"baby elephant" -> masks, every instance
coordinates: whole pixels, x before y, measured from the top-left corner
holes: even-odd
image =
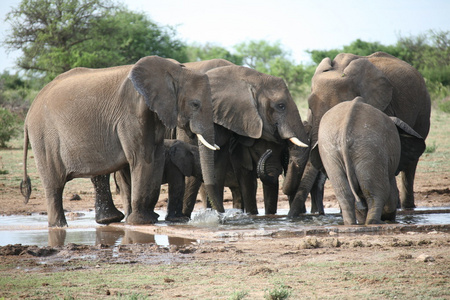
[[[319,168],[322,164],[330,180],[341,208],[345,225],[354,225],[357,219],[359,224],[378,224],[385,220],[394,221],[399,198],[395,177],[406,163],[414,159],[418,159],[425,149],[424,139],[405,123],[397,118],[388,116],[371,105],[364,103],[364,98],[358,97],[353,100],[340,103],[328,111],[323,117],[319,125],[318,146],[320,157],[311,158]]]

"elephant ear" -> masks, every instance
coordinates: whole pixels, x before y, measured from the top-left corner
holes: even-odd
[[[256,94],[256,88],[247,80],[247,76],[255,76],[252,69],[240,66],[226,66],[213,69],[206,73],[210,82],[214,115],[214,122],[240,135],[257,139],[261,137],[263,128],[263,121],[258,112],[258,104]]]
[[[196,160],[195,156],[189,149],[190,145],[176,139],[172,144],[169,149],[169,157],[171,161],[181,172],[185,176],[194,176],[194,168],[193,166]],[[197,157],[197,161],[200,162],[199,157]],[[167,145],[167,143],[164,144]]]
[[[354,87],[356,88],[356,92],[366,100],[364,101],[382,111],[384,111],[390,103],[392,99],[393,89],[392,85],[382,72],[378,69],[366,58],[353,59],[344,70],[342,76],[349,76],[353,82]]]
[[[323,59],[322,60],[317,67],[315,72],[314,75],[329,71],[330,70],[332,69],[332,63],[330,58],[328,57],[327,57]]]
[[[156,56],[149,56],[140,59],[132,68],[128,76],[134,87],[143,97],[149,109],[156,113],[165,126],[169,128],[174,128],[177,124],[177,96],[176,91],[177,87],[175,78],[178,78],[181,71],[181,66],[169,60]]]
[[[421,136],[408,125],[403,121],[396,117],[390,117],[391,119],[397,127],[399,134],[401,145],[401,153],[400,162],[398,167],[397,172],[404,170],[406,166],[412,162],[417,160],[421,156],[424,151],[426,147],[425,142],[422,136]]]

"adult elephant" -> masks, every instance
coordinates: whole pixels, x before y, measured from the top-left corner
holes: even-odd
[[[216,173],[218,186],[224,186],[226,173],[231,169],[236,176],[245,211],[251,214],[257,214],[256,197],[256,164],[263,153],[270,147],[282,149],[289,140],[298,146],[307,147],[307,137],[297,108],[283,80],[242,66],[231,65],[222,67],[213,67],[206,73],[210,80],[214,114],[216,143],[221,149],[215,152],[216,160]],[[194,179],[190,179],[186,186],[183,213],[189,217],[193,209],[200,183]],[[278,181],[271,186],[265,188],[266,213],[276,213],[276,202],[278,198]],[[274,156],[269,168],[281,173],[282,168],[279,156]],[[306,148],[302,148],[297,153],[306,162],[307,152]],[[184,63],[185,67],[196,69],[196,63]],[[269,201],[273,205],[268,205]]]
[[[60,75],[42,89],[31,106],[25,121],[24,166],[24,180],[21,185],[21,190],[27,203],[31,192],[31,185],[26,170],[27,149],[29,141],[33,149],[36,162],[46,194],[49,226],[67,226],[62,203],[62,194],[66,182],[79,177],[94,177],[120,170],[129,164],[131,173],[132,201],[130,214],[125,221],[130,224],[145,224],[157,222],[157,216],[153,211],[159,195],[164,161],[164,147],[163,143],[165,130],[177,126],[198,135],[199,139],[211,149],[215,150],[210,86],[207,76],[182,67],[178,64],[156,56],[150,56],[141,59],[134,65],[100,69],[77,68]],[[224,211],[222,203],[217,202],[214,186],[214,152],[199,144],[203,176],[207,190],[212,198],[214,208],[220,211]]]
[[[395,116],[402,120],[425,139],[428,134],[430,126],[430,114],[431,104],[424,80],[420,73],[407,63],[388,54],[382,52],[378,52],[366,57],[344,53],[340,54],[332,61],[328,58],[323,59],[317,68],[312,80],[312,91],[308,99],[309,108],[308,121],[311,125],[311,145],[316,145],[320,120],[327,111],[338,103],[353,99],[357,96],[362,96],[369,104],[382,111],[389,116]],[[300,214],[307,196],[317,176],[318,170],[310,165],[307,169],[296,174],[290,174],[293,179],[288,179],[283,191],[296,193],[288,215],[294,217]],[[418,159],[404,166],[401,172],[402,179],[400,186],[401,193],[400,202],[402,208],[414,208],[414,194],[413,189],[415,172]],[[317,151],[315,146],[311,151]],[[301,176],[301,182],[297,182]]]
[[[355,225],[358,218],[358,224],[379,224],[383,220],[394,221],[399,197],[395,176],[402,167],[418,159],[425,149],[424,139],[397,117],[389,117],[378,109],[364,102],[363,97],[358,97],[351,101],[341,102],[325,113],[321,120],[318,135],[318,142],[319,156],[311,158],[320,170],[322,163],[332,185],[341,208],[345,225]]]

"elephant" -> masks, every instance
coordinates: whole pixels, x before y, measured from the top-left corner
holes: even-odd
[[[399,194],[395,176],[403,166],[417,159],[423,152],[425,148],[424,139],[408,125],[397,117],[390,117],[370,104],[365,103],[363,97],[357,97],[353,100],[339,103],[325,113],[321,120],[318,135],[318,150],[319,154],[311,157],[312,162],[318,169],[322,169],[322,165],[333,187],[341,209],[345,225],[355,225],[357,219],[359,224],[380,224],[382,220],[394,221],[399,200]]]
[[[206,73],[210,80],[214,115],[216,144],[221,148],[215,154],[215,164],[218,186],[224,188],[226,174],[232,170],[238,183],[244,210],[250,214],[257,214],[256,195],[257,182],[256,165],[262,154],[270,147],[277,153],[271,160],[269,169],[276,170],[272,176],[278,177],[282,170],[281,159],[279,153],[286,147],[285,143],[292,143],[292,147],[297,147],[299,157],[303,159],[305,164],[308,156],[306,148],[309,143],[297,108],[283,80],[243,66],[229,65],[221,67],[212,66]],[[186,187],[183,215],[190,216],[194,207],[197,194],[201,183],[193,178],[189,178]],[[271,185],[264,183],[265,203],[266,214],[275,214],[278,195],[278,180]],[[205,62],[184,63],[187,68],[197,70],[196,64],[201,63],[202,70],[205,70]],[[180,140],[186,137],[177,136]]]
[[[185,177],[193,176],[203,181],[199,150],[197,145],[192,145],[176,139],[164,139],[165,157],[165,162],[162,183],[167,183],[169,196],[165,221],[180,222],[188,221],[182,213],[184,191],[185,189]],[[128,166],[122,170],[114,173],[114,178],[124,204],[125,215],[129,214],[131,210],[131,197],[130,172]]]
[[[431,101],[423,77],[412,66],[401,60],[383,52],[377,52],[366,57],[345,53],[338,54],[332,62],[329,58],[324,58],[318,66],[312,79],[311,93],[308,98],[309,110],[307,120],[311,127],[310,142],[312,146],[311,153],[319,150],[314,147],[317,143],[320,120],[327,111],[340,102],[351,100],[358,96],[363,97],[367,103],[377,108],[389,116],[395,116],[402,120],[425,139],[428,134],[430,126],[430,119]],[[308,163],[306,168],[290,173],[283,187],[284,192],[295,193],[288,215],[290,217],[295,217],[300,214],[307,196],[313,184],[317,178],[318,170]],[[413,190],[415,171],[418,163],[418,159],[404,166],[401,171],[400,198],[401,207],[405,209],[415,208]]]
[[[157,215],[154,209],[159,196],[164,164],[164,135],[166,128],[173,128],[177,126],[197,136],[200,142],[199,150],[205,187],[213,203],[213,207],[220,212],[224,211],[222,203],[217,202],[214,172],[214,152],[216,148],[214,140],[213,119],[210,84],[207,76],[185,68],[178,64],[157,56],[149,56],[140,59],[136,64],[102,69],[76,68],[58,76],[40,91],[30,108],[25,121],[24,130],[24,177],[21,183],[21,191],[27,203],[31,192],[31,183],[26,170],[28,143],[32,146],[36,163],[44,188],[47,201],[48,223],[49,227],[62,227],[67,226],[62,203],[62,194],[66,182],[79,177],[90,177],[103,183],[105,175],[122,169],[128,165],[131,173],[131,212],[125,221],[129,224],[149,224],[157,222]]]

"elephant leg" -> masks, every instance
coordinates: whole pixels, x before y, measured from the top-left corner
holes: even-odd
[[[317,178],[319,170],[315,169],[309,161],[303,175],[301,179],[299,187],[294,197],[291,202],[290,209],[288,215],[289,218],[297,217],[301,214],[306,212],[305,202]]]
[[[168,203],[167,208],[167,214],[165,218],[166,221],[177,222],[186,222],[189,218],[185,217],[182,212],[183,206],[183,199],[185,188],[185,176],[174,166],[172,162],[168,162],[166,169],[166,176],[169,189],[168,191],[169,195]]]
[[[244,208],[243,200],[242,197],[241,192],[239,188],[239,186],[231,186],[230,189],[232,194],[233,204],[233,208],[243,210]]]
[[[155,146],[153,160],[149,163],[145,161],[139,161],[134,166],[130,165],[131,175],[132,199],[131,203],[132,211],[125,221],[129,224],[153,224],[157,222],[159,216],[154,210],[159,197],[164,168],[164,146],[163,144]]]
[[[351,189],[346,175],[345,170],[336,170],[334,173],[328,174],[336,196],[342,211],[342,216],[344,221],[344,225],[356,225],[355,197]]]
[[[68,226],[64,213],[62,202],[62,197],[63,193],[64,185],[62,187],[54,188],[45,187],[45,191],[47,202],[48,224],[49,227],[64,227]],[[44,186],[46,186],[45,184],[44,182]]]
[[[277,210],[278,198],[279,184],[271,185],[263,184],[264,201],[265,209],[265,214],[267,215],[276,214]]]
[[[123,169],[114,173],[115,180],[117,185],[120,192],[120,197],[121,197],[124,209],[125,215],[127,218],[131,212],[131,176],[129,167],[128,166]]]
[[[97,223],[102,224],[109,224],[115,222],[119,222],[125,217],[123,213],[118,210],[115,206],[113,202],[112,195],[110,189],[110,173],[105,175],[101,175],[95,176],[90,179],[93,184],[95,189],[95,218]]]
[[[311,197],[311,213],[317,213],[321,215],[324,215],[324,208],[323,204],[324,192],[324,187],[326,179],[326,175],[322,172],[319,172],[316,181],[315,181],[310,193]]]
[[[390,181],[390,196],[388,200],[385,203],[381,217],[381,220],[384,221],[395,222],[397,207],[398,202],[399,204],[399,192],[397,187],[397,183],[395,177],[393,177]]]
[[[241,193],[243,198],[244,208],[245,212],[255,215],[258,214],[257,203],[256,199],[257,183],[256,174],[254,171],[250,171],[242,168],[236,173]]]
[[[401,183],[400,187],[401,193],[400,192],[401,199],[400,197],[401,208],[406,209],[411,209],[415,208],[414,197],[414,180],[416,169],[419,160],[417,160],[405,166],[407,167],[401,173]]]
[[[198,192],[202,183],[203,182],[199,179],[195,177],[191,176],[186,178],[185,189],[183,200],[182,205],[183,203],[183,207],[182,211],[183,215],[190,218],[193,210],[194,210],[195,205],[197,198]]]

